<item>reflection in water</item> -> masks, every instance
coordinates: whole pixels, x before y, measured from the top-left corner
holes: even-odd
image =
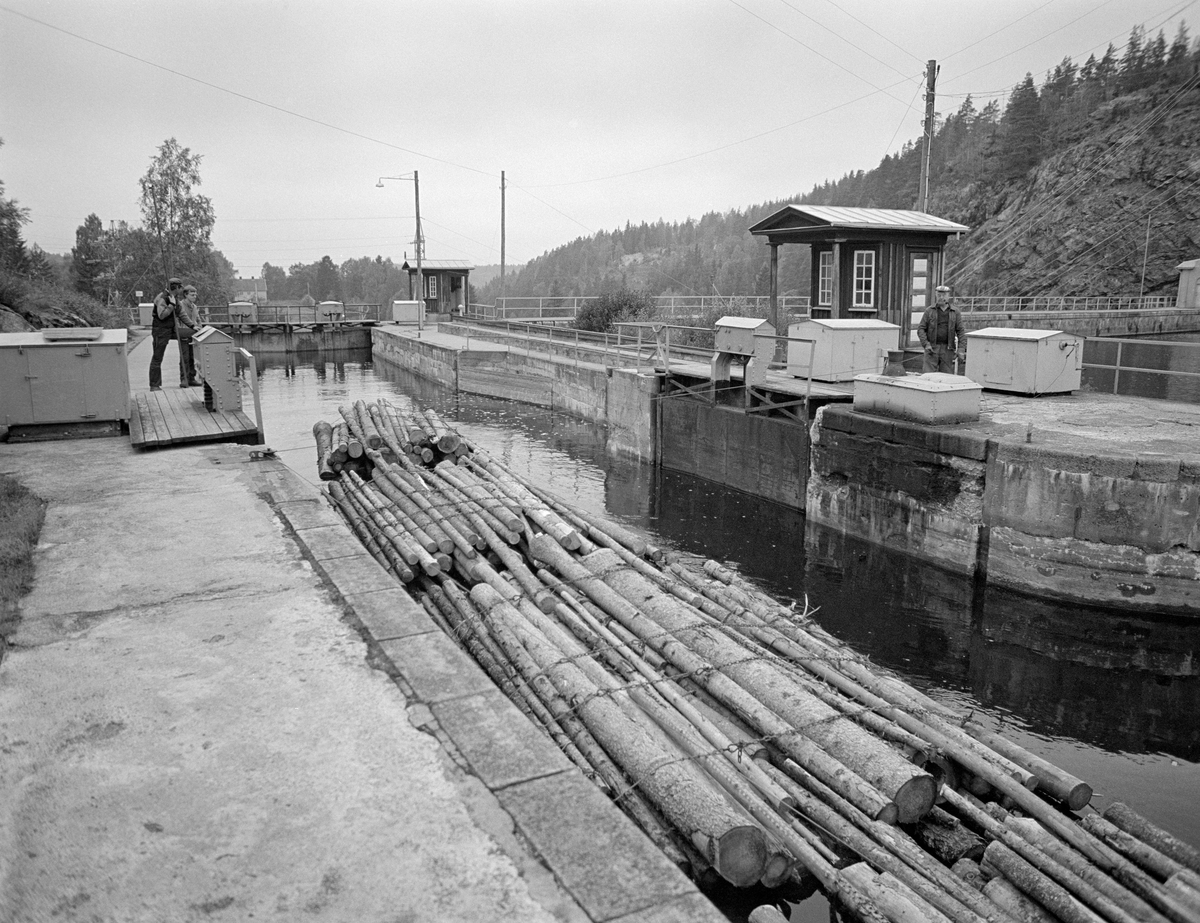
[[[720,559],[778,598],[817,606],[816,619],[832,633],[932,695],[1008,732],[1016,741],[1093,784],[1098,807],[1120,798],[1192,843],[1200,842],[1200,669],[1196,663],[1200,622],[1142,618],[1009,594],[814,525],[794,511],[692,477],[608,457],[603,427],[540,408],[453,392],[380,361],[373,366],[368,351],[266,357],[259,365],[268,442],[299,474],[316,483],[313,422],[338,419],[338,404],[385,397],[401,407],[431,407],[510,467],[583,508],[611,518],[682,554]],[[814,902],[809,900],[793,919],[808,919]]]

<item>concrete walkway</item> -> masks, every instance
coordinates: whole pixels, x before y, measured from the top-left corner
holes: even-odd
[[[226,445],[136,453],[124,438],[0,445],[0,467],[50,503],[36,558],[36,583],[0,672],[0,921],[165,921],[279,919],[350,921],[720,921],[722,917],[480,672],[366,553],[311,486],[276,460],[252,460],[246,448]],[[131,381],[143,380],[131,356]]]

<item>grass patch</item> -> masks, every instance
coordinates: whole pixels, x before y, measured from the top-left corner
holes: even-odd
[[[33,555],[45,517],[46,502],[25,488],[13,478],[0,474],[0,654],[5,643],[4,639],[15,629],[18,617],[18,603],[32,586],[34,570]]]

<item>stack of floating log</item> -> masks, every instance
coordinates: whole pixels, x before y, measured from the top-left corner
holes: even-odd
[[[369,476],[372,464],[366,454],[369,449],[380,452],[387,461],[395,462],[402,454],[415,464],[430,466],[447,459],[454,460],[467,452],[458,434],[447,426],[432,409],[419,414],[406,414],[386,401],[368,404],[362,400],[339,407],[340,421],[333,423],[319,421],[312,428],[317,447],[319,477],[323,480],[335,481],[344,470]]]
[[[716,562],[693,563],[664,555],[624,529],[587,514],[513,472],[448,427],[432,411],[405,413],[385,401],[342,408],[340,423],[315,425],[319,469],[330,499],[378,562],[398,578],[438,624],[473,656],[507,695],[677,863],[699,880],[713,873],[738,886],[783,884],[806,872],[851,914],[865,920],[993,921],[1200,923],[1200,854],[1118,803],[1096,815],[1090,786],[878,669],[800,614],[770,598]]]

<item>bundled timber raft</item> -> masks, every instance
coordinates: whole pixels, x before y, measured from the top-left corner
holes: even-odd
[[[699,564],[661,552],[618,526],[589,515],[510,470],[429,410],[405,412],[389,401],[339,407],[340,420],[314,424],[318,471],[332,503],[372,555],[485,670],[507,696],[677,864],[699,881],[717,875],[736,886],[779,886],[808,875],[851,916],[867,921],[1020,921],[1200,923],[1200,853],[1117,802],[1100,815],[1090,808],[1091,786],[868,663],[819,627],[810,617],[776,601],[713,560]]]

